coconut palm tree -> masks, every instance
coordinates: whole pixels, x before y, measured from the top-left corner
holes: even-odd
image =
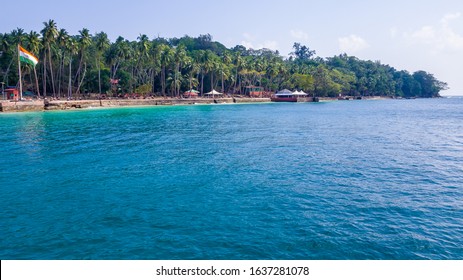
[[[97,60],[96,65],[97,63],[98,71],[98,76],[99,94],[103,93],[101,92],[101,64],[100,62],[102,54],[109,48],[110,44],[110,42],[106,33],[102,32],[96,34],[95,39],[95,44],[97,52],[96,56]]]
[[[60,59],[57,79],[58,83],[58,93],[60,97],[62,92],[61,88],[62,82],[61,82],[63,75],[64,77],[64,65],[65,61],[64,57],[66,45],[67,45],[67,41],[69,40],[69,36],[66,30],[64,29],[60,29],[56,40],[59,48],[59,59]]]
[[[0,34],[0,45],[1,55],[9,50],[9,44],[10,46],[9,39],[9,35],[5,33],[6,34]]]
[[[43,42],[43,44],[46,49],[44,52],[44,65],[43,88],[43,92],[45,96],[47,91],[46,88],[46,71],[47,73],[46,64],[46,55],[48,51],[49,64],[52,88],[53,92],[53,96],[56,97],[56,93],[55,88],[53,71],[52,64],[52,59],[51,46],[53,45],[58,34],[57,23],[56,25],[55,21],[50,19],[48,22],[43,22],[44,27],[41,31]]]
[[[78,44],[76,40],[74,38],[70,37],[66,42],[66,49],[68,53],[69,57],[69,66],[68,93],[68,97],[69,99],[72,98],[72,64],[73,56],[77,55],[78,53]]]
[[[174,83],[175,87],[174,90],[176,95],[178,96],[180,92],[180,82],[178,82],[179,78],[179,75],[181,78],[181,71],[180,66],[184,63],[187,56],[186,51],[186,49],[184,45],[178,45],[175,50],[173,59],[176,65],[176,69],[174,71],[174,78],[175,82]]]
[[[200,72],[200,67],[198,63],[192,58],[188,56],[187,56],[185,60],[185,64],[184,69],[186,69],[187,73],[187,77],[188,79],[189,85],[188,89],[190,90],[194,88],[193,87],[198,85],[198,81],[195,77],[194,79],[194,75]]]
[[[163,44],[158,45],[161,48],[160,57],[162,71],[161,69],[161,83],[162,93],[165,97],[166,81],[166,71],[167,67],[171,64],[173,57],[173,52],[171,48],[167,45]]]
[[[82,72],[82,68],[84,64],[86,49],[91,45],[92,41],[92,39],[88,29],[84,28],[79,32],[78,41],[78,43],[80,55],[79,67],[78,68],[75,79],[78,83],[76,93],[80,93],[80,89],[86,74],[86,62],[83,73]]]
[[[154,41],[153,40],[151,47],[150,46],[149,56],[151,72],[151,74],[152,92],[155,92],[155,76],[157,76],[161,71],[161,53],[162,53],[161,49],[158,44]]]
[[[228,70],[230,65],[232,61],[232,57],[230,53],[227,51],[222,54],[222,60],[220,65],[221,67],[221,79],[222,93],[225,93],[224,84],[224,78],[225,74],[228,78]]]
[[[4,72],[3,81],[8,84],[10,69],[15,66],[13,66],[15,61],[17,61],[17,45],[23,42],[25,39],[24,29],[18,28],[14,30],[9,34],[3,34],[1,37],[1,55],[5,54],[5,57],[9,58],[8,66]]]
[[[204,50],[197,50],[199,51],[195,52],[194,59],[197,64],[199,66],[198,77],[199,80],[199,74],[201,74],[201,80],[200,85],[201,83],[200,91],[201,97],[204,93],[204,81],[205,71],[206,51]]]
[[[33,31],[32,31],[27,35],[28,49],[34,54],[35,54],[39,53],[40,47],[41,49],[41,44],[39,36],[40,36],[37,32]],[[37,73],[35,65],[33,68],[34,71],[35,83],[37,94],[38,97],[40,97],[40,92],[39,87]]]
[[[22,28],[18,28],[14,30],[13,30],[11,34],[14,40],[14,42],[17,46],[17,44],[22,45],[26,41],[27,35],[28,34],[25,34],[23,29]]]
[[[6,34],[1,34],[0,39],[0,53],[2,57],[5,56],[10,56],[11,58],[9,63],[5,70],[3,72],[3,83],[9,84],[8,83],[8,76],[10,68],[14,60],[14,54],[11,53],[13,48],[11,48],[12,41],[11,38],[11,34],[8,34],[4,33]]]
[[[240,53],[241,52],[235,52],[234,55],[233,59],[235,67],[235,77],[234,81],[233,90],[234,93],[237,92],[237,84],[239,76],[238,76],[243,63],[243,59]]]
[[[150,75],[148,74],[149,70],[150,51],[151,45],[148,36],[144,34],[141,34],[137,37],[138,41],[134,51],[137,55],[135,56],[136,66],[135,68],[137,76],[136,79],[138,81],[138,85],[142,85],[147,84]]]

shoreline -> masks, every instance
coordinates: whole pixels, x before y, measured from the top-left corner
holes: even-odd
[[[18,101],[0,101],[0,113],[16,112],[58,111],[94,108],[115,108],[124,107],[147,106],[161,106],[184,105],[215,104],[252,103],[257,103],[270,102],[270,98],[245,98],[231,97],[229,98],[217,98],[213,99],[209,98],[182,99],[176,98],[162,98],[140,99],[120,99],[116,98],[112,99],[96,99],[74,100],[50,100],[46,99],[40,100]]]
[[[233,97],[229,97],[225,98],[196,98],[192,99],[166,98],[136,99],[99,99],[77,100],[51,100],[45,99],[41,100],[19,101],[7,101],[9,100],[0,101],[0,113],[17,112],[59,111],[98,108],[114,108],[125,107],[148,106],[161,106],[184,105],[198,105],[221,104],[263,103],[269,103],[271,102],[270,98]],[[363,97],[362,100],[381,100],[390,99],[392,98],[377,96],[372,96],[370,97]],[[319,102],[338,101],[338,98],[319,98]],[[345,100],[353,100],[353,98]]]

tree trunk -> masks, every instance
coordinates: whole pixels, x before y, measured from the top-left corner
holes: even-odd
[[[76,91],[77,95],[78,94],[80,93],[80,89],[85,77],[86,71],[86,64],[85,64],[83,73],[80,81],[78,85],[78,87]]]
[[[131,91],[134,92],[135,92],[135,90],[136,82],[134,76],[135,76],[134,72],[135,74],[135,66],[132,66],[132,71],[131,84],[130,82],[131,86]]]
[[[51,51],[49,43],[48,45],[49,62],[51,76],[51,80],[53,93],[53,96],[56,97],[56,94],[54,80],[52,66]]]
[[[46,87],[46,75],[47,77],[46,70],[46,51],[44,51],[44,58],[43,62],[44,60],[43,67],[43,96],[46,97],[46,92],[47,94]]]
[[[101,72],[100,74],[101,70],[100,68],[99,56],[97,60],[98,71],[98,75],[99,91],[100,96],[102,92],[101,87]]]
[[[201,96],[203,96],[204,90],[203,92],[204,78],[204,73],[205,72],[201,71]]]
[[[222,93],[224,93],[224,81],[223,68],[222,70],[221,83],[222,89]]]
[[[162,92],[163,96],[167,95],[165,94],[166,82],[166,72],[165,65],[162,69],[161,78],[162,82],[161,80],[162,86]]]
[[[39,87],[37,74],[35,66],[34,67],[34,72],[36,87],[38,97],[40,97],[40,92]]]
[[[62,53],[60,57],[59,67],[58,76],[57,74],[58,91],[58,96],[61,97],[61,81],[63,73],[63,66],[62,66],[64,62],[64,54]]]
[[[79,81],[81,76],[82,67],[83,57],[83,51],[81,51],[80,61],[79,62],[79,66],[77,71],[76,74],[74,81],[75,84],[77,82],[79,85]],[[75,92],[78,93],[78,91]]]
[[[151,91],[154,95],[155,91],[155,75],[154,71],[155,73],[154,68],[151,72],[151,76],[150,78],[152,87]]]
[[[211,92],[214,88],[214,84],[213,83],[214,78],[214,74],[211,70]]]
[[[5,74],[4,77],[3,81],[6,82],[7,86],[8,84],[8,77],[9,71],[11,67],[11,66],[15,60],[15,58],[13,57],[10,62],[8,66]]]
[[[71,71],[72,65],[72,58],[71,56],[69,63],[69,74],[68,91],[68,99],[71,99],[72,95],[72,75]]]

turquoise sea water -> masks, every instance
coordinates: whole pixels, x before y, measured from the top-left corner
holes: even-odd
[[[310,104],[263,104],[182,106],[7,114],[0,114],[0,233],[0,259],[463,259],[463,99],[429,99],[423,100],[350,101]]]

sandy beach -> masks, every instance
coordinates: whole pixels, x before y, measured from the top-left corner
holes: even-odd
[[[6,100],[0,101],[0,112],[22,112],[37,111],[60,110],[66,110],[108,107],[106,108],[116,107],[139,106],[157,106],[180,105],[214,104],[252,103],[260,103],[271,102],[269,98],[232,97],[222,98],[164,98],[133,99],[123,99],[119,98],[107,99],[70,100],[55,100],[43,99],[37,100],[15,101]],[[391,99],[387,97],[375,96],[361,98],[364,100],[374,100]],[[334,101],[338,101],[338,98],[328,98],[319,98],[319,102]],[[352,97],[344,100],[355,100]]]

